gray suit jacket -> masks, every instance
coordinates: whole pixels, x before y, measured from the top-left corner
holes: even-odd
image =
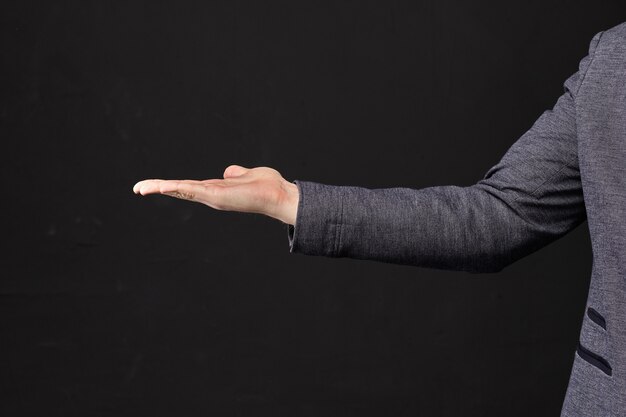
[[[419,189],[403,188],[372,189],[352,186],[336,186],[294,179],[300,193],[296,223],[288,226],[289,252],[334,257],[346,257],[475,273],[496,272],[566,234],[587,220],[592,241],[593,263],[589,292],[578,345],[573,355],[573,367],[560,416],[626,416],[626,26],[625,22],[597,33],[591,40],[588,54],[581,59],[578,70],[564,82],[564,91],[551,110],[545,110],[529,130],[515,142],[496,165],[489,169],[481,180],[470,186],[437,186]]]

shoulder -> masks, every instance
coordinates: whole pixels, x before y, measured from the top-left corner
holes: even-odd
[[[619,38],[626,39],[626,21],[623,22],[618,24],[607,29],[603,30],[604,34],[609,36],[613,38]]]
[[[596,48],[596,53],[605,53],[613,51],[626,51],[626,21],[597,32],[592,40],[592,46]]]
[[[587,101],[600,101],[619,96],[623,97],[625,90],[623,86],[623,80],[626,74],[626,21],[620,24],[597,31],[590,42],[589,47],[589,54],[581,61],[580,72],[583,74],[577,88],[577,96],[585,96]]]

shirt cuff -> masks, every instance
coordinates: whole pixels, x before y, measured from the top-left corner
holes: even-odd
[[[340,250],[343,209],[343,197],[340,187],[308,181],[294,180],[299,192],[299,199],[296,217],[295,225],[288,225],[288,239],[290,252],[311,255],[336,257]]]

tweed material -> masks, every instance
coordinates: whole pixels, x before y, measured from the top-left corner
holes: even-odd
[[[594,416],[626,417],[626,22],[595,34],[589,43],[588,54],[581,59],[577,71],[563,82],[564,91],[552,108],[543,112],[529,129],[506,152],[498,163],[489,169],[481,180],[470,186],[438,186],[415,189],[402,187],[373,189],[362,187],[333,185],[294,179],[300,193],[295,225],[286,225],[290,252],[316,256],[343,257],[475,273],[495,273],[563,236],[587,220],[592,243],[593,264],[589,290],[578,345],[572,354],[573,365],[560,417]]]

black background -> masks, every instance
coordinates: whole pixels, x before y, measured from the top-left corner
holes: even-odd
[[[619,1],[591,8],[583,2],[533,1],[513,3],[450,1],[231,1],[214,2],[3,2],[1,13],[0,134],[2,142],[2,238],[0,293],[0,415],[13,416],[558,416],[573,360],[589,282],[591,251],[586,223],[562,239],[494,274],[478,275],[364,261],[289,254],[286,225],[262,215],[225,212],[163,196],[134,196],[133,183],[146,178],[220,178],[228,164],[275,167],[286,178],[374,188],[467,185],[475,183],[563,92],[562,82],[576,70],[594,34],[621,22]]]

